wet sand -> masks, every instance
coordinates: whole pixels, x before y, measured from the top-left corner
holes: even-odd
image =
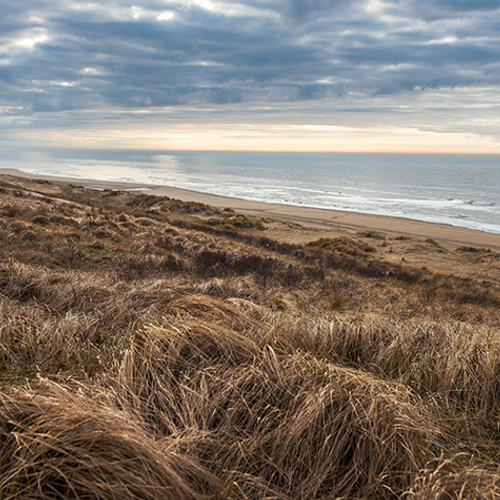
[[[453,247],[466,245],[491,248],[500,252],[500,234],[491,233],[443,224],[424,222],[412,219],[368,214],[330,209],[313,208],[273,203],[260,202],[203,193],[171,187],[148,184],[81,179],[24,173],[14,169],[0,169],[0,174],[16,176],[31,179],[46,180],[56,183],[72,184],[95,189],[122,189],[169,197],[186,201],[200,202],[219,208],[230,208],[242,214],[276,219],[309,227],[325,230],[344,230],[356,232],[374,231],[386,235],[395,236],[400,235],[421,238],[430,238],[440,243]]]

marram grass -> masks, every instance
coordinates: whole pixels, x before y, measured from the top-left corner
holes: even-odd
[[[480,280],[478,252],[456,252],[427,243],[430,263],[435,252],[448,252],[450,272],[422,269],[386,258],[387,247],[410,249],[413,240],[373,238],[370,233],[313,240],[310,246],[272,239],[268,227],[297,230],[201,205],[123,192],[99,191],[18,180],[9,176],[0,191],[0,498],[164,499],[353,499],[357,498],[500,499],[500,435],[497,427],[500,408],[500,286],[494,279]],[[467,279],[451,271],[466,262]],[[496,252],[487,252],[488,263],[500,262]]]

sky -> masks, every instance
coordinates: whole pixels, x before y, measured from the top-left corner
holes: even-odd
[[[84,1],[62,0],[0,0],[0,148],[35,147],[194,150],[330,151],[456,153],[500,153],[500,0],[126,0]]]

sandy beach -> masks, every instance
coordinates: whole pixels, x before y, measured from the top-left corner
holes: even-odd
[[[400,235],[426,239],[430,238],[442,244],[452,247],[467,245],[490,248],[500,252],[500,234],[491,233],[443,224],[425,222],[411,219],[328,209],[315,208],[260,202],[197,192],[173,187],[148,184],[80,179],[26,173],[15,169],[0,169],[0,175],[11,175],[30,179],[47,180],[56,183],[72,184],[94,189],[117,189],[141,191],[160,196],[166,196],[184,201],[191,201],[203,203],[219,208],[229,208],[243,214],[276,219],[327,232],[343,230],[350,232],[374,231],[384,235],[395,236]]]

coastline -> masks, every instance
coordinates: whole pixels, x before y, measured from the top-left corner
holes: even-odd
[[[0,168],[0,175],[18,177],[36,180],[45,180],[56,183],[80,185],[87,188],[98,189],[120,189],[134,191],[141,191],[160,196],[166,196],[184,201],[199,202],[219,208],[229,208],[246,215],[275,219],[319,230],[323,232],[334,231],[361,232],[372,231],[391,236],[405,236],[425,239],[430,238],[437,242],[451,247],[468,246],[486,247],[500,252],[500,234],[492,233],[444,224],[421,221],[414,219],[347,211],[255,201],[198,192],[169,186],[116,181],[102,181],[90,179],[62,177],[22,172],[16,169]]]

